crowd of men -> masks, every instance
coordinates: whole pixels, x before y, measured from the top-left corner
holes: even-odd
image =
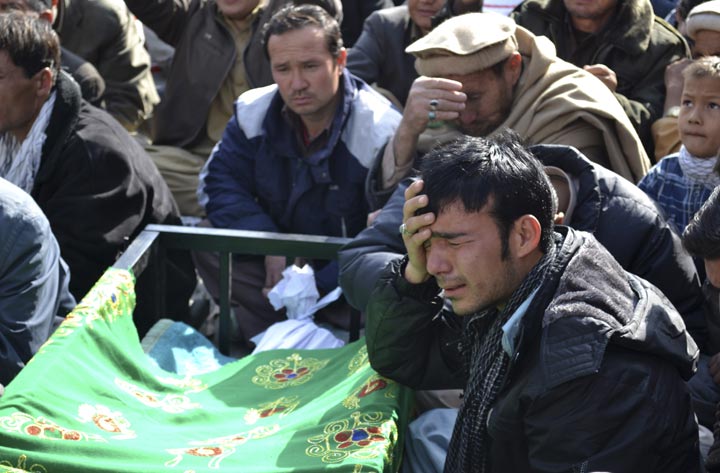
[[[316,315],[318,320],[347,329],[350,305],[363,312],[369,360],[379,373],[417,390],[417,418],[410,424],[403,469],[408,472],[641,471],[691,472],[720,471],[720,421],[711,436],[720,400],[720,64],[720,0],[677,4],[675,27],[658,16],[651,0],[529,0],[484,6],[479,0],[342,1],[338,0],[202,0],[176,1],[0,0],[0,388],[11,381],[64,317],[147,224],[156,223],[353,238],[333,262],[311,261],[321,295],[340,286],[345,296]],[[255,336],[286,316],[266,299],[287,265],[285,257],[233,255],[232,295],[237,343],[251,348]],[[191,321],[189,299],[200,281],[214,299],[220,297],[216,255],[171,251],[166,294],[153,294],[152,269],[137,279],[135,322],[141,337],[154,325],[153,298],[164,297],[170,319]],[[144,33],[147,28],[175,51],[161,95],[155,85]]]

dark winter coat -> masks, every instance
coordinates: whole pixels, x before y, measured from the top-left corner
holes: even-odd
[[[166,184],[148,155],[117,121],[104,111],[92,106],[81,99],[78,85],[62,72],[56,84],[57,96],[46,132],[47,136],[42,153],[42,159],[31,194],[47,217],[60,246],[62,256],[69,266],[71,275],[70,290],[79,301],[127,246],[149,223],[180,224],[179,212]],[[173,294],[168,299],[168,317],[181,318],[187,311],[188,298],[195,284],[193,267],[188,254],[169,254],[176,269],[168,272],[168,288]],[[137,285],[138,305],[135,319],[151,324],[158,315],[152,313],[154,296],[151,292],[153,277],[150,270],[142,275]]]
[[[624,271],[590,234],[559,226],[562,243],[550,268],[523,317],[504,386],[500,391],[488,417],[490,472],[576,472],[592,471],[673,473],[701,471],[697,425],[683,379],[691,377],[699,353],[676,311],[653,285]],[[446,333],[452,331],[434,317],[442,305],[434,278],[420,285],[410,285],[404,278],[399,260],[387,265],[368,303],[366,331],[369,362],[380,374],[417,389],[463,388],[465,371],[448,349]]]

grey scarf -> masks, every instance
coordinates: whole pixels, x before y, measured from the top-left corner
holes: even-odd
[[[489,454],[490,440],[488,436],[487,425],[489,414],[498,394],[503,387],[506,379],[510,358],[502,347],[502,327],[517,309],[542,282],[549,266],[554,260],[557,251],[554,243],[548,252],[524,279],[519,287],[513,293],[503,311],[491,308],[472,316],[465,329],[463,345],[468,369],[468,381],[465,392],[463,404],[459,412],[449,447],[444,469],[445,473],[480,473],[489,471]]]

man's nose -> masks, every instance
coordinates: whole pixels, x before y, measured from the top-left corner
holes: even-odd
[[[302,72],[298,70],[293,72],[291,79],[291,85],[294,90],[300,90],[305,88],[307,83]]]
[[[462,125],[470,125],[475,121],[477,117],[477,113],[471,109],[466,108],[464,110],[460,111],[459,120]]]

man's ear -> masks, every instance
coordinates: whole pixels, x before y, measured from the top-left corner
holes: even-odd
[[[37,93],[38,97],[45,101],[50,94],[54,84],[54,76],[53,72],[49,67],[45,67],[39,71],[36,75],[37,83]]]
[[[520,217],[514,222],[511,237],[512,254],[519,258],[525,257],[534,251],[538,249],[540,242],[542,230],[540,223],[536,217],[529,214],[527,214]]]
[[[504,69],[505,76],[506,80],[514,86],[516,85],[519,79],[522,72],[522,55],[518,52],[514,52],[507,58]]]

